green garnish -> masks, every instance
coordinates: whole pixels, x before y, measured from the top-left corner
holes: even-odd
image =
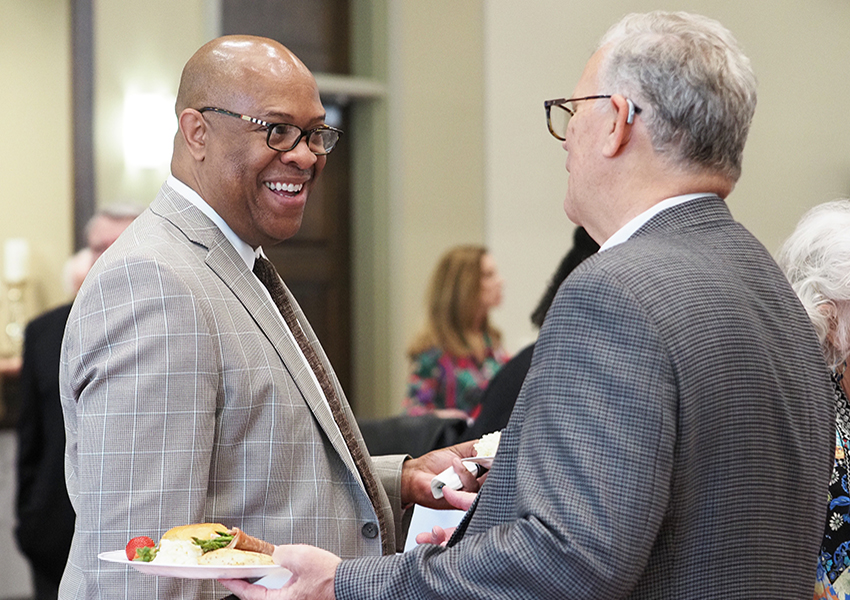
[[[223,532],[216,532],[220,536],[212,539],[205,540],[194,537],[192,538],[195,544],[199,546],[204,554],[208,552],[220,549],[226,547],[233,539],[233,535]]]
[[[136,556],[133,560],[145,562],[151,562],[156,555],[157,551],[155,547],[147,547],[140,547],[136,548]]]

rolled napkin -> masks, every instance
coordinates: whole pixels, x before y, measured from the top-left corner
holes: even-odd
[[[432,479],[431,484],[432,495],[438,499],[443,497],[443,493],[442,488],[446,486],[459,491],[463,486],[461,481],[453,467],[449,467]],[[476,478],[482,475],[486,469],[477,463],[467,462],[463,462],[464,465]]]

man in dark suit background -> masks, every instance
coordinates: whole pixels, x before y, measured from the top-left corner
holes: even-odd
[[[756,82],[749,62],[730,33],[714,20],[681,13],[629,14],[603,38],[570,98],[545,102],[552,134],[563,141],[570,177],[564,208],[571,220],[585,227],[602,248],[567,277],[546,317],[523,388],[482,491],[445,548],[427,543],[399,556],[341,561],[313,547],[280,546],[274,559],[294,572],[294,584],[273,594],[234,580],[225,584],[245,598],[423,599],[427,598],[504,599],[511,598],[654,599],[805,598],[811,596],[832,456],[832,390],[805,312],[766,249],[732,217],[724,201],[739,178],[743,150],[756,102]]]
[[[64,468],[64,425],[59,394],[59,364],[62,339],[71,303],[50,310],[32,320],[26,327],[21,378],[21,410],[17,423],[18,450],[17,455],[16,537],[18,545],[29,561],[37,600],[55,599],[71,543],[75,517],[65,485]],[[141,207],[124,203],[115,203],[99,210],[86,225],[87,246],[68,261],[67,274],[69,292],[76,293],[91,265],[110,246],[141,211]]]

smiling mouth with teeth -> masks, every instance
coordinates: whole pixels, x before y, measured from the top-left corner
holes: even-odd
[[[266,182],[265,185],[271,190],[277,192],[299,193],[303,188],[303,184],[299,184],[275,182]]]

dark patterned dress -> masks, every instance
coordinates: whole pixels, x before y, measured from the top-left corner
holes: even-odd
[[[480,410],[480,403],[483,392],[495,374],[510,357],[501,347],[494,347],[488,338],[484,338],[488,344],[486,356],[482,362],[471,356],[459,357],[447,354],[436,348],[432,348],[413,357],[404,407],[408,415],[418,415],[444,408],[458,408],[474,419]]]
[[[835,393],[836,425],[836,450],[833,471],[829,487],[827,520],[817,570],[817,579],[814,596],[814,600],[850,600],[850,575],[844,574],[850,571],[850,527],[850,482],[848,482],[848,463],[850,456],[850,406],[841,385],[843,374],[833,374]]]

